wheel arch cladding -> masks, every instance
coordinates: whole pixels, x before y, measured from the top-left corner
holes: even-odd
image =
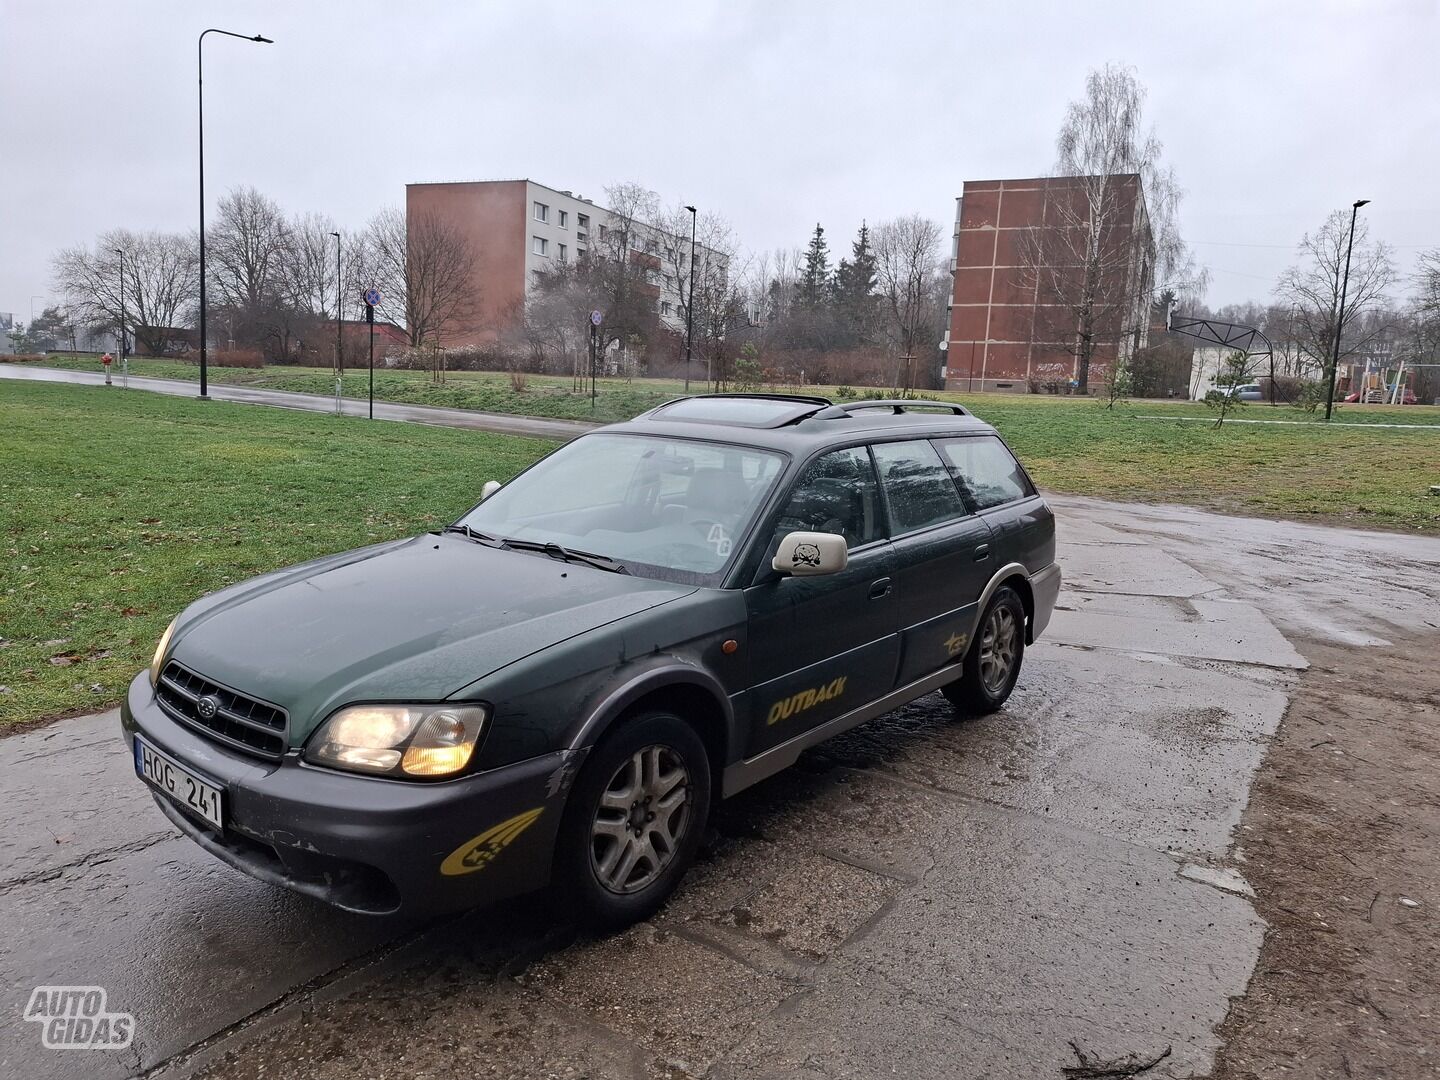
[[[676,682],[651,689],[619,711],[599,734],[598,741],[619,728],[632,717],[655,711],[671,713],[692,728],[700,738],[708,756],[712,791],[717,799],[721,788],[724,759],[728,739],[725,713],[711,692],[696,683]]]
[[[700,737],[710,758],[711,771],[718,777],[730,747],[739,744],[733,736],[733,715],[723,688],[689,665],[681,668],[666,667],[646,673],[610,695],[591,713],[571,739],[571,747],[594,746],[626,719],[647,711],[663,710],[674,714],[691,725]]]
[[[1033,629],[1035,609],[1034,593],[1029,581],[1022,575],[1017,573],[1010,576],[1001,581],[997,589],[1008,586],[1015,591],[1020,598],[1025,615],[1025,641],[1027,645],[1033,644]]]

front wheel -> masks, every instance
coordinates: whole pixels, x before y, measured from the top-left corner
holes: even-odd
[[[691,725],[673,714],[659,711],[639,714],[615,730],[592,752],[573,788],[557,842],[555,879],[568,903],[578,904],[577,916],[594,926],[619,927],[645,919],[661,907],[689,867],[705,827],[711,795],[710,765],[704,744]]]
[[[975,714],[989,713],[1001,708],[1012,692],[1019,676],[1025,647],[1025,610],[1019,595],[1011,587],[1003,586],[996,591],[981,618],[977,635],[962,664],[963,674],[959,680],[942,687],[942,693],[956,707]]]

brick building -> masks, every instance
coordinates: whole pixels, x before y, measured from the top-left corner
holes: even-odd
[[[477,344],[494,340],[499,332],[518,322],[528,292],[537,276],[560,264],[609,253],[605,235],[612,226],[612,211],[580,195],[525,179],[489,181],[418,183],[406,185],[407,216],[412,223],[418,214],[430,213],[461,231],[476,252],[474,294],[479,300],[467,326],[449,329],[447,345]],[[634,247],[627,256],[643,272],[642,292],[647,293],[661,321],[673,329],[684,327],[681,292],[660,253],[665,249],[660,231],[636,221],[630,230]]]
[[[958,200],[952,264],[953,280],[945,360],[947,389],[1026,391],[1028,382],[1068,383],[1078,375],[1076,345],[1079,329],[1074,312],[1063,300],[1077,293],[1083,274],[1084,229],[1092,199],[1102,207],[1097,224],[1102,272],[1096,286],[1094,342],[1089,378],[1090,388],[1103,384],[1115,359],[1145,344],[1154,255],[1150,227],[1139,175],[1123,174],[1104,179],[1076,177],[967,181]]]

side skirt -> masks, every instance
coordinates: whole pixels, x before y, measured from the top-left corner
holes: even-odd
[[[895,709],[960,678],[963,673],[960,663],[951,663],[937,671],[891,692],[885,696],[802,733],[751,758],[740,761],[725,768],[722,779],[722,797],[727,798],[792,765],[804,750]]]

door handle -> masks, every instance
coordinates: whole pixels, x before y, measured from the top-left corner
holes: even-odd
[[[879,599],[888,595],[891,590],[891,580],[888,576],[872,582],[869,592],[869,599]]]
[[[979,562],[986,561],[989,557],[990,553],[990,549],[988,544],[980,544],[974,550],[974,561]]]

